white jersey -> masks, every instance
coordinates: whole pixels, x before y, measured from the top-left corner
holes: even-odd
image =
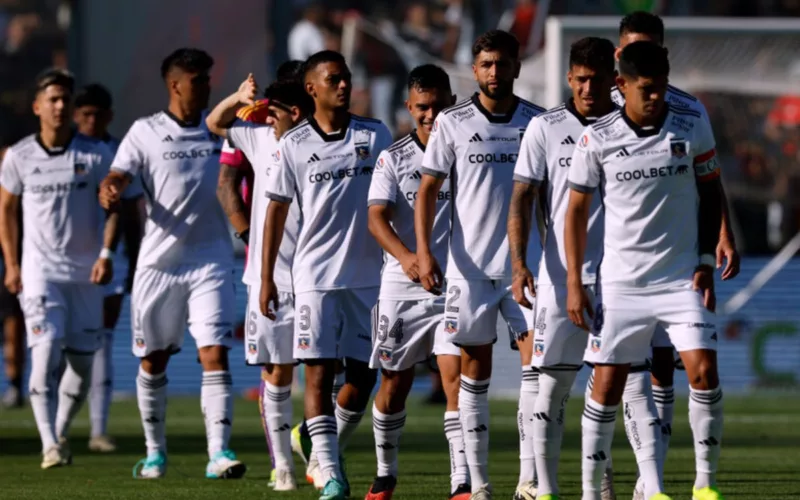
[[[690,282],[695,268],[699,265],[698,244],[698,211],[699,201],[696,183],[714,179],[719,176],[714,140],[708,122],[696,111],[669,107],[662,124],[651,128],[641,128],[626,117],[623,109],[613,112],[587,128],[576,146],[569,173],[570,188],[583,192],[590,192],[598,188],[604,204],[604,250],[600,271],[600,282],[604,288],[622,288],[667,287]]]
[[[676,108],[681,109],[688,109],[700,113],[702,118],[709,122],[707,111],[704,105],[694,96],[669,84],[665,97],[666,102]],[[612,99],[617,106],[623,107],[625,103],[625,97],[615,85],[611,91],[611,95]]]
[[[108,173],[113,155],[105,144],[76,133],[66,147],[57,151],[48,150],[37,135],[30,135],[12,146],[7,150],[0,169],[0,185],[11,194],[21,196],[22,226],[22,257],[21,268],[24,280],[33,277],[55,282],[72,283],[90,283],[91,270],[103,246],[104,212],[100,206],[97,195],[100,183]]]
[[[545,228],[542,237],[544,250],[540,261],[537,283],[547,285],[565,285],[567,276],[564,237],[566,213],[569,201],[568,175],[575,145],[586,127],[597,119],[584,117],[578,112],[571,99],[565,103],[535,117],[530,123],[522,140],[519,157],[514,172],[515,181],[540,186],[539,205]],[[603,222],[601,199],[594,196],[591,207],[585,257],[582,275],[584,284],[594,284],[597,267],[602,255]]]
[[[494,280],[511,278],[511,267],[507,234],[507,220],[510,200],[513,189],[513,171],[518,155],[521,140],[530,120],[545,110],[519,98],[508,114],[495,116],[484,109],[476,93],[471,97],[441,112],[436,118],[422,165],[422,172],[440,178],[450,175],[453,198],[450,243],[446,277],[451,278]],[[528,261],[534,260],[533,245],[529,245]]]
[[[297,197],[302,220],[293,263],[293,283],[295,293],[373,287],[379,287],[382,258],[380,248],[368,231],[367,198],[371,178],[378,153],[391,145],[391,133],[381,121],[351,115],[347,125],[340,131],[330,134],[323,132],[312,116],[281,137],[279,150],[268,175],[267,197],[282,202],[290,202]]]
[[[368,205],[391,205],[393,209],[390,223],[400,239],[410,251],[416,252],[414,208],[422,175],[421,168],[425,148],[414,131],[380,154],[373,175],[369,191]],[[386,252],[381,281],[380,299],[411,300],[430,298],[430,294],[418,283],[411,282],[405,274],[399,261]],[[451,192],[449,182],[445,182],[437,196],[436,211],[431,240],[431,251],[441,265],[445,265],[447,256]]]
[[[135,178],[139,176],[147,205],[147,217],[137,267],[165,268],[181,264],[214,264],[233,265],[233,249],[226,218],[216,195],[222,139],[207,130],[204,113],[198,124],[182,123],[167,110],[136,120],[122,141],[111,168]],[[126,191],[125,196],[137,187],[132,185]]]
[[[247,260],[242,282],[252,287],[260,287],[261,280],[263,235],[267,209],[269,201],[266,194],[268,190],[267,181],[267,172],[277,154],[279,143],[273,127],[238,120],[228,131],[228,137],[232,146],[242,151],[252,166],[254,175]],[[299,218],[300,212],[297,204],[292,204],[286,222],[281,245],[275,267],[274,280],[278,289],[283,292],[292,292],[291,266],[299,230]]]

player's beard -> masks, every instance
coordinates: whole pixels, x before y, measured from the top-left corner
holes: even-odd
[[[492,99],[497,100],[501,100],[510,96],[513,92],[513,82],[504,82],[498,81],[496,89],[490,89],[488,83],[483,83],[479,84],[479,88],[481,89],[482,93]]]

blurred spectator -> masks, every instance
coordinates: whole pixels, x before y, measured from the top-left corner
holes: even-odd
[[[289,33],[288,42],[288,54],[290,60],[300,60],[305,61],[309,56],[326,48],[325,38],[323,34],[322,27],[325,11],[321,5],[314,3],[307,6],[303,9],[301,19],[297,22]]]

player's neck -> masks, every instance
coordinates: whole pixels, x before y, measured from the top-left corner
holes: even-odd
[[[420,144],[424,147],[426,147],[430,137],[430,134],[422,127],[418,127],[420,128],[415,129],[414,133],[416,136]]]
[[[489,113],[497,115],[503,115],[510,112],[515,104],[516,98],[514,94],[512,93],[505,97],[499,100],[491,98],[482,92],[478,92],[478,98],[483,108]]]
[[[41,128],[38,134],[41,145],[48,149],[59,149],[67,146],[72,136],[72,129],[68,126],[53,129]]]
[[[180,102],[176,101],[171,101],[167,109],[170,115],[182,125],[188,126],[192,124],[196,124],[200,122],[202,110],[187,109],[182,106]]]
[[[640,114],[631,109],[626,106],[624,109],[624,113],[628,120],[634,124],[642,128],[649,127],[657,127],[662,124],[668,111],[666,107],[662,112],[655,116]]]
[[[317,109],[314,113],[313,117],[322,132],[329,134],[340,131],[347,125],[349,117],[349,110],[345,109],[332,109],[334,110]]]
[[[577,113],[578,113],[585,118],[598,118],[612,112],[615,108],[614,102],[609,99],[606,103],[598,103],[598,106],[590,108],[588,107],[581,107],[578,103],[580,102],[573,98],[572,101],[572,105]]]

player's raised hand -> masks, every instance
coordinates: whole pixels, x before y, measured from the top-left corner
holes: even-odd
[[[416,254],[409,252],[407,255],[400,258],[399,262],[405,274],[412,282],[416,283],[420,283],[420,275],[419,271],[418,260]]]
[[[259,300],[260,310],[262,314],[271,320],[275,320],[277,311],[279,306],[278,292],[274,280],[262,280]]]
[[[594,319],[594,313],[591,302],[585,289],[581,284],[575,285],[568,285],[567,296],[567,309],[570,320],[578,327],[586,331],[590,331],[589,324],[586,319],[587,315],[589,319]]]
[[[14,295],[19,294],[22,290],[21,274],[21,270],[19,265],[6,266],[5,272],[4,283],[7,289]]]
[[[97,259],[92,268],[90,280],[93,284],[100,285],[106,285],[113,279],[113,265],[111,259],[101,257]]]
[[[250,73],[246,79],[241,83],[238,91],[239,103],[246,105],[251,105],[255,103],[255,100],[258,94],[258,85],[252,73]]]
[[[528,309],[533,309],[533,305],[526,296],[525,291],[527,289],[530,295],[535,297],[535,286],[534,279],[530,270],[524,265],[514,266],[512,278],[512,294],[515,301],[522,306]]]
[[[725,262],[725,267],[722,272],[721,279],[724,280],[734,279],[739,273],[740,269],[740,255],[739,255],[733,240],[729,238],[721,238],[716,248],[716,265],[717,269],[721,268],[724,260]]]
[[[704,305],[710,312],[715,312],[716,306],[716,299],[714,286],[713,269],[709,266],[702,265],[695,270],[693,278],[693,289],[699,292],[703,298]]]
[[[422,252],[417,254],[417,259],[419,271],[419,276],[420,282],[425,290],[435,295],[441,295],[443,286],[444,278],[440,267],[434,256],[429,252]]]

